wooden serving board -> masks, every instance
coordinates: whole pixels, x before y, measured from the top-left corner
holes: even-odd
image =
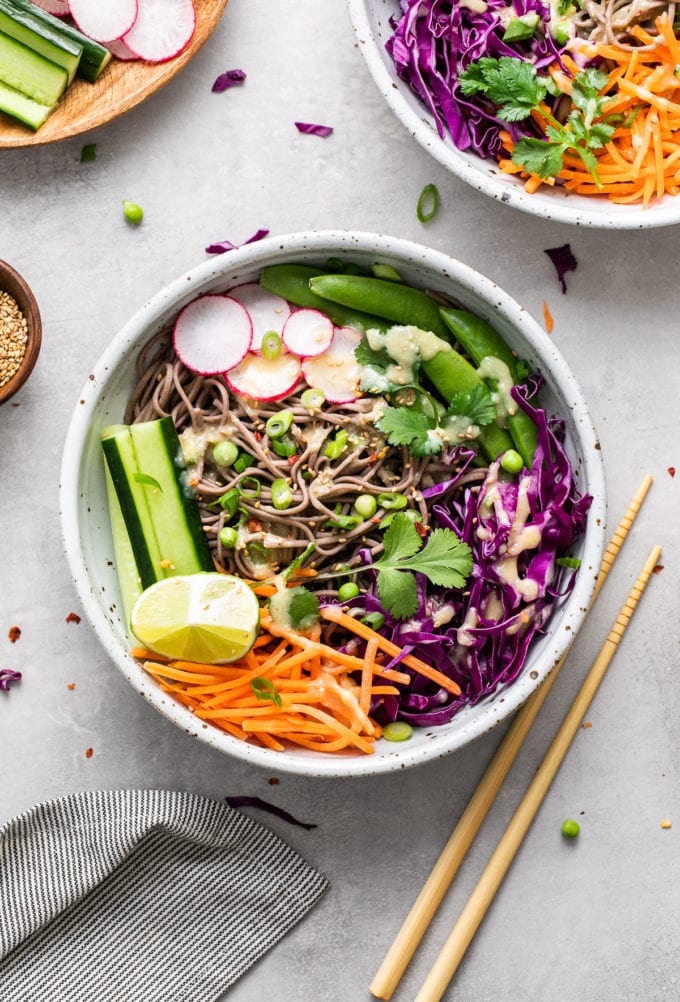
[[[191,59],[210,36],[226,7],[228,0],[194,0],[196,12],[196,30],[190,45],[176,58],[164,63],[111,61],[94,85],[77,77],[63,96],[57,108],[36,133],[0,113],[0,148],[43,145],[69,138],[88,131],[115,119],[146,99],[173,78]]]

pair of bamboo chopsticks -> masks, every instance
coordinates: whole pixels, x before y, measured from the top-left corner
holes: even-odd
[[[579,727],[581,721],[602,679],[660,556],[660,547],[654,547],[536,774],[414,1002],[437,1002],[441,999],[511,864]],[[566,658],[566,653],[555,669],[518,712],[491,760],[488,767],[369,987],[371,992],[378,999],[390,999],[495,798]],[[652,483],[652,476],[646,476],[638,488],[606,549],[591,604],[591,608],[620,550]]]

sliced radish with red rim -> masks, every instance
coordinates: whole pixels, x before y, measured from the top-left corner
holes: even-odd
[[[180,54],[189,44],[195,32],[196,19],[193,0],[138,0],[138,12],[136,20],[130,31],[124,35],[123,41],[128,48],[141,59],[153,62],[164,62]]]
[[[289,350],[303,357],[313,357],[319,355],[330,347],[334,334],[333,322],[325,314],[315,309],[303,308],[293,312],[287,319],[283,328],[282,338],[285,345]]]
[[[361,334],[353,328],[335,328],[333,340],[329,348],[322,354],[315,357],[305,359],[302,364],[303,374],[310,387],[324,391],[327,402],[340,404],[354,401],[359,395],[360,367],[353,354],[361,339]]]
[[[35,5],[45,11],[53,15],[62,17],[70,15],[70,5],[68,0],[31,0]]]
[[[252,351],[260,351],[264,335],[270,331],[275,331],[281,337],[284,325],[291,312],[291,307],[285,299],[265,289],[257,283],[245,283],[229,290],[229,295],[241,303],[249,312],[253,325],[253,336]]]
[[[250,352],[238,366],[226,373],[227,383],[234,392],[252,398],[264,401],[276,400],[288,396],[295,388],[301,376],[301,362],[297,356],[289,353],[282,354],[272,360]]]
[[[173,333],[173,342],[176,353],[185,366],[196,373],[210,375],[224,372],[238,365],[248,353],[252,340],[252,326],[249,315],[243,306],[235,300],[223,295],[204,295],[192,301],[181,311],[176,320]]]
[[[133,53],[130,50],[120,38],[106,44],[106,46],[114,58],[121,61],[138,61],[139,57]]]
[[[138,0],[106,0],[106,2],[93,2],[93,0],[70,0],[70,12],[79,30],[89,37],[101,43],[106,43],[119,39],[129,31],[135,23],[138,13]]]

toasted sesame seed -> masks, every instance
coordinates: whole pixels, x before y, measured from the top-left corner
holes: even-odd
[[[26,319],[14,298],[8,292],[0,292],[0,387],[6,385],[14,376],[19,369],[25,355],[28,336]]]

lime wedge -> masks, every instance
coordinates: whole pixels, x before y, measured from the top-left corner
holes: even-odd
[[[131,614],[131,628],[138,641],[153,652],[169,658],[211,664],[230,663],[244,656],[251,648],[259,632],[259,605],[256,597],[246,582],[234,576],[208,572],[162,579],[145,590],[136,601]]]

